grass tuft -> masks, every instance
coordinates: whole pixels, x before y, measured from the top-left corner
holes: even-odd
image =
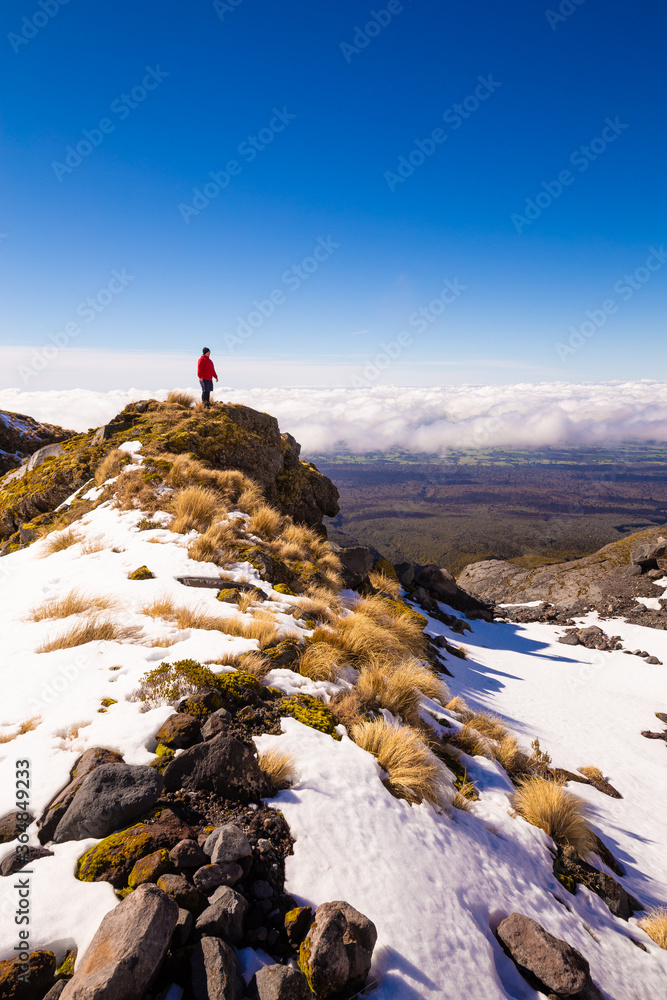
[[[50,640],[45,641],[35,652],[42,653],[79,646],[95,641],[114,641],[119,642],[137,640],[141,635],[141,629],[137,626],[126,625],[122,626],[110,620],[93,617],[84,622],[73,624],[59,635]]]
[[[193,530],[204,532],[211,527],[213,521],[223,513],[221,500],[217,493],[209,488],[200,486],[188,486],[181,490],[176,496],[173,503],[174,518],[170,526],[171,531],[182,534]]]
[[[114,449],[106,455],[95,471],[94,476],[94,481],[97,486],[100,486],[109,479],[115,478],[120,474],[122,467],[130,461],[129,456],[124,452],[119,449]]]
[[[639,921],[639,925],[652,940],[661,948],[667,950],[667,907],[659,907],[648,911],[645,917]]]
[[[75,615],[95,611],[109,610],[118,606],[113,599],[103,596],[91,596],[77,590],[73,590],[63,596],[49,599],[42,604],[32,609],[26,619],[37,622],[47,619],[60,619]]]
[[[530,823],[544,830],[560,846],[571,846],[582,859],[596,849],[596,839],[586,817],[586,805],[581,799],[566,790],[561,784],[536,777],[530,777],[521,782],[512,800],[515,810]]]
[[[277,791],[291,787],[297,779],[294,755],[276,747],[259,753],[258,758],[259,766],[265,776]]]
[[[28,719],[19,725],[18,730],[14,732],[10,735],[0,734],[0,744],[6,744],[21,736],[26,734],[27,732],[34,731],[42,721],[41,717],[37,716]]]
[[[166,401],[169,404],[174,404],[187,409],[191,409],[194,405],[195,401],[193,396],[189,392],[180,390],[171,390],[167,396]]]
[[[587,766],[585,767],[578,768],[578,771],[585,777],[592,781],[601,782],[605,782],[605,778],[603,772],[598,768],[594,766]]]
[[[269,541],[274,539],[279,533],[283,524],[283,516],[274,508],[264,503],[262,503],[253,510],[251,519],[248,523],[248,532],[257,536],[263,540]]]
[[[66,549],[82,541],[82,537],[72,529],[68,529],[52,533],[45,542],[42,552],[42,556],[44,557]]]
[[[337,650],[328,643],[320,642],[313,642],[308,645],[298,661],[299,673],[304,676],[314,681],[335,681],[338,677],[341,667]]]
[[[372,587],[377,591],[388,596],[394,600],[398,600],[400,596],[400,586],[398,581],[388,576],[384,573],[380,571],[371,571],[368,577]]]
[[[411,727],[392,725],[383,719],[370,722],[362,722],[352,726],[352,739],[362,748],[376,757],[381,768],[387,773],[389,782],[394,793],[412,803],[429,802],[434,805],[443,806],[447,803],[446,786],[443,767],[432,752],[425,746],[416,732]]]

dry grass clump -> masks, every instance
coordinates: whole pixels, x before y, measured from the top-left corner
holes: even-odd
[[[399,662],[410,656],[418,656],[423,652],[424,642],[423,630],[418,618],[407,608],[403,611],[401,606],[378,596],[362,599],[353,606],[352,613],[336,622],[335,630],[317,629],[314,634],[314,638],[327,641],[345,651],[350,658],[360,663],[382,657],[389,661]]]
[[[493,756],[513,780],[530,773],[529,758],[512,735],[507,734],[496,744],[492,745],[490,749]]]
[[[26,620],[38,622],[46,619],[65,618],[70,616],[89,612],[93,610],[108,610],[117,606],[117,602],[109,597],[88,595],[76,590],[72,590],[61,597],[50,598],[42,604],[32,609]]]
[[[648,911],[646,915],[639,921],[639,925],[652,940],[661,948],[667,950],[667,907],[658,907]]]
[[[195,401],[193,396],[189,392],[180,390],[173,390],[168,393],[166,400],[167,404],[174,404],[187,409],[191,409],[194,405]]]
[[[356,685],[356,693],[362,704],[368,709],[384,708],[399,718],[407,725],[416,726],[420,723],[419,709],[421,701],[421,693],[414,684],[411,672],[398,667],[390,674],[385,673],[378,663],[363,667]]]
[[[394,600],[398,600],[400,596],[400,586],[398,581],[388,576],[381,571],[373,571],[369,573],[369,580],[373,588],[378,591],[389,596]]]
[[[392,725],[383,719],[371,722],[362,722],[352,726],[352,737],[358,746],[374,755],[382,769],[387,773],[390,785],[394,793],[412,803],[429,802],[434,805],[444,805],[447,800],[443,768],[435,756],[423,743],[416,732],[411,727]]]
[[[58,636],[43,643],[35,652],[42,653],[69,648],[100,640],[121,642],[139,639],[142,630],[137,626],[127,625],[120,625],[113,621],[97,617],[93,617],[84,622],[73,624]]]
[[[283,524],[284,519],[280,512],[265,503],[261,503],[255,507],[247,527],[248,532],[266,541],[273,540],[279,533]]]
[[[594,766],[588,766],[579,768],[578,771],[585,777],[592,781],[604,782],[605,778],[603,772],[598,768]]]
[[[337,620],[341,611],[341,605],[336,593],[322,586],[309,586],[306,595],[300,602],[299,609],[319,621],[334,624]]]
[[[139,467],[123,474],[114,487],[114,506],[123,510],[140,510],[150,513],[155,513],[162,505],[154,483],[145,479],[146,471]]]
[[[251,480],[248,480],[247,484],[237,498],[236,503],[236,507],[244,513],[252,515],[257,511],[266,506],[263,490],[258,484]]]
[[[257,651],[252,651],[239,655],[237,668],[251,674],[261,680],[269,673],[272,668],[271,660]]]
[[[234,544],[238,536],[238,527],[234,522],[226,521],[219,524],[211,525],[206,531],[190,543],[188,550],[189,557],[196,561],[209,562],[222,566],[235,560]]]
[[[236,603],[240,614],[245,614],[250,610],[256,602],[256,597],[251,592],[245,591],[238,591],[237,596]]]
[[[470,756],[491,756],[489,742],[473,727],[466,722],[459,732],[448,741],[450,745]]]
[[[103,539],[99,536],[85,541],[82,545],[82,555],[89,555],[107,549]]]
[[[335,681],[340,673],[341,665],[337,650],[328,643],[320,642],[313,642],[308,645],[298,661],[299,673],[304,676],[314,681]]]
[[[9,735],[0,734],[0,744],[6,744],[21,736],[26,734],[27,732],[34,731],[42,721],[42,717],[36,716],[29,719],[20,724],[17,731]]]
[[[94,476],[94,481],[97,486],[101,485],[109,479],[117,477],[120,473],[123,466],[127,464],[130,460],[127,453],[118,449],[114,449],[106,455],[95,471]]]
[[[175,620],[177,609],[172,598],[168,595],[164,594],[155,599],[149,604],[139,607],[138,612],[153,618],[159,618],[171,621]]]
[[[356,690],[356,688],[338,692],[329,702],[327,706],[334,716],[337,722],[341,724],[345,727],[349,734],[353,726],[364,721],[364,717],[362,713],[362,706]]]
[[[279,631],[275,625],[272,617],[254,617],[249,620],[244,619],[241,615],[236,615],[225,618],[220,630],[231,636],[257,640],[261,649],[271,645],[278,639]]]
[[[445,707],[448,711],[458,714],[465,720],[466,713],[471,714],[471,711],[463,698],[459,696],[456,696],[449,701],[448,701]]]
[[[537,777],[530,777],[521,782],[513,797],[513,805],[517,812],[530,823],[544,830],[560,846],[570,845],[580,857],[584,857],[596,849],[596,838],[586,818],[586,805],[581,799],[566,790],[562,784]]]
[[[245,619],[240,615],[224,616],[212,613],[206,605],[199,605],[195,607],[177,606],[167,594],[138,609],[142,614],[172,622],[180,629],[199,629],[213,631],[217,630],[226,635],[251,639],[257,639],[261,648],[272,643],[278,634],[273,617]]]
[[[258,753],[258,763],[260,768],[265,776],[276,790],[287,789],[294,784],[297,779],[294,755],[276,747]]]
[[[72,529],[68,529],[52,533],[45,542],[42,553],[43,558],[47,556],[66,549],[82,541],[82,537]]]
[[[176,496],[173,502],[174,519],[170,526],[170,530],[177,533],[186,533],[192,530],[204,532],[211,526],[214,520],[224,512],[219,495],[209,488],[200,486],[190,486],[182,489]]]
[[[476,712],[467,715],[465,720],[468,725],[476,730],[481,735],[489,739],[499,743],[509,735],[507,729],[500,719],[487,713],[480,712]]]

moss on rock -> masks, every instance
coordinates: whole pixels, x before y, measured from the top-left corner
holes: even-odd
[[[155,575],[149,570],[147,566],[142,565],[127,575],[130,580],[141,580],[154,579]]]
[[[331,736],[336,740],[340,740],[341,736],[335,731],[336,719],[328,708],[317,698],[303,694],[284,699],[279,707],[283,713],[296,719],[301,723]]]

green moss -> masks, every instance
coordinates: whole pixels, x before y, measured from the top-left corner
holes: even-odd
[[[56,979],[68,979],[72,977],[74,973],[74,968],[77,956],[77,950],[75,947],[74,949],[68,950],[62,962],[56,971]]]
[[[274,590],[279,593],[290,596],[298,596],[296,592],[290,588],[287,584],[282,583],[278,583],[273,586]]]
[[[131,887],[128,886],[116,891],[116,897],[121,901],[134,891]]]
[[[140,531],[159,529],[163,527],[163,526],[160,522],[143,517],[137,524],[137,530]]]
[[[168,763],[169,763],[174,759],[175,751],[164,744],[158,743],[155,752],[157,756],[155,760],[153,760],[149,766],[161,773],[163,773]]]
[[[146,692],[143,698],[159,698],[169,701],[174,701],[183,696],[201,691],[212,690],[217,691],[224,700],[242,704],[246,702],[248,691],[259,692],[261,685],[255,676],[247,672],[240,670],[218,674],[190,658],[172,663],[162,663],[142,677],[142,686]]]
[[[335,732],[336,721],[330,710],[318,699],[312,696],[302,694],[284,699],[280,707],[283,713],[296,719],[301,723],[331,736],[336,740],[340,740],[341,736]]]
[[[423,629],[428,626],[428,619],[411,608],[406,604],[401,601],[387,599],[387,604],[390,605],[396,615],[404,617],[417,624]]]
[[[135,864],[128,878],[128,886],[130,890],[135,889],[141,884],[157,882],[161,876],[169,872],[171,865],[169,858],[169,852],[165,849],[160,849],[139,859]]]
[[[373,567],[374,571],[383,573],[383,574],[391,579],[398,581],[398,575],[392,563],[384,557],[380,557],[376,561]]]
[[[154,579],[155,575],[144,565],[128,574],[128,578],[132,580],[141,580]]]
[[[233,603],[237,600],[237,596],[238,592],[236,589],[227,588],[220,591],[217,596],[217,600],[222,602]]]
[[[118,703],[116,699],[110,698],[103,698],[101,703],[104,708],[107,708],[114,704]]]
[[[163,477],[157,472],[145,471],[142,476],[143,481],[150,484],[155,484],[163,482]]]
[[[77,862],[76,877],[82,881],[92,882],[102,880],[112,874],[119,864],[137,860],[150,850],[151,835],[146,825],[138,824],[125,830],[112,834],[90,849]]]

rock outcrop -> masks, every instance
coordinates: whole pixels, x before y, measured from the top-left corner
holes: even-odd
[[[29,416],[0,410],[0,475],[20,466],[27,458],[46,446],[74,436],[75,432],[47,423],[40,422]]]

